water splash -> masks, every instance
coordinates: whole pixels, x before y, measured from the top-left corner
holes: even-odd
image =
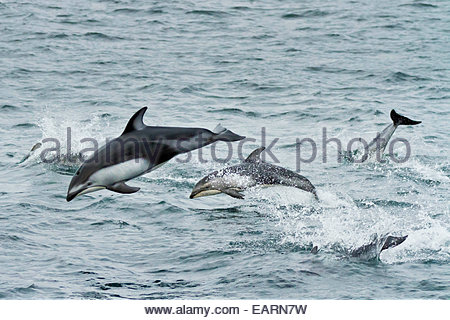
[[[41,139],[30,150],[30,152],[18,163],[26,166],[41,163],[45,163],[60,169],[69,169],[79,166],[82,162],[94,152],[94,148],[100,147],[113,135],[109,120],[109,115],[104,113],[95,113],[91,118],[83,120],[73,119],[66,114],[62,115],[52,112],[46,107],[42,112],[42,116],[38,121],[38,125],[41,131]]]

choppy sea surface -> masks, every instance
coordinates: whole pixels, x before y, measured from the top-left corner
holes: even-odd
[[[274,1],[43,1],[0,1],[0,299],[234,299],[450,299],[449,120],[450,109],[449,64],[450,1]],[[57,138],[66,153],[67,127],[71,127],[73,155],[87,147],[79,139],[93,137],[101,143],[120,134],[133,113],[143,106],[149,107],[144,120],[149,125],[215,128],[217,122],[239,134],[256,139],[243,145],[244,156],[262,144],[262,130],[267,144],[279,137],[272,150],[282,167],[297,170],[296,138],[310,138],[318,144],[316,160],[300,164],[300,171],[318,188],[319,202],[301,190],[279,187],[248,190],[244,201],[221,195],[190,200],[189,195],[194,184],[209,172],[227,165],[213,161],[210,146],[193,153],[189,163],[173,160],[158,169],[129,183],[142,189],[131,196],[104,191],[82,196],[67,204],[65,197],[70,180],[78,165],[64,159],[46,164],[35,154],[22,162],[34,144],[46,138]],[[340,138],[344,147],[353,138],[371,139],[389,123],[390,109],[424,123],[418,126],[400,126],[394,136],[408,140],[412,152],[407,162],[398,163],[386,156],[383,162],[371,161],[362,164],[336,161],[337,144],[328,143],[327,161],[323,161],[322,130],[326,128],[328,137]],[[345,252],[369,242],[373,234],[409,235],[400,246],[382,252],[379,259],[367,260],[348,257]],[[227,144],[216,143],[217,158],[227,156]],[[239,163],[236,142],[228,165]],[[400,158],[407,150],[398,142],[393,151]],[[312,154],[306,142],[301,157],[308,158]],[[320,250],[316,255],[309,252],[316,244]]]

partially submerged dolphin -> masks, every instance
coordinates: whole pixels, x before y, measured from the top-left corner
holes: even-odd
[[[240,193],[245,189],[256,186],[265,186],[278,185],[295,187],[313,194],[317,200],[316,189],[308,179],[301,175],[287,169],[264,162],[260,158],[260,154],[266,148],[262,147],[255,150],[240,164],[222,169],[214,172],[201,179],[194,187],[190,196],[190,199],[199,197],[224,193],[235,198],[243,199],[245,197]]]
[[[366,151],[364,155],[361,160],[361,163],[365,161],[370,157],[378,152],[379,152],[380,156],[384,151],[390,139],[398,126],[403,125],[416,125],[421,123],[421,121],[412,120],[404,116],[399,115],[393,108],[390,113],[390,116],[393,123],[390,124],[369,143]]]
[[[106,189],[120,193],[136,193],[140,188],[128,186],[125,182],[155,169],[177,155],[197,149],[217,141],[237,141],[246,138],[230,131],[218,125],[214,131],[201,128],[167,127],[146,126],[143,121],[143,117],[148,107],[144,107],[132,116],[122,134],[118,137],[110,141],[106,145],[99,149],[81,165],[71,180],[66,199],[70,201],[77,196],[102,189]]]
[[[378,259],[382,251],[391,248],[395,247],[399,245],[405,241],[408,236],[402,236],[398,237],[389,235],[385,235],[379,236],[375,233],[369,243],[364,245],[360,247],[349,251],[350,256],[365,259],[365,260]]]
[[[390,248],[396,247],[405,241],[408,236],[392,236],[387,234],[379,236],[377,234],[373,234],[369,243],[355,249],[345,250],[340,250],[347,256],[354,257],[365,260],[370,260],[379,259],[381,252]],[[314,246],[311,251],[311,253],[316,254],[319,250],[317,246]]]
[[[25,156],[24,157],[19,163],[18,161],[18,164],[22,164],[23,163],[30,158],[30,156],[34,154],[34,152],[42,146],[42,144],[43,143],[39,142],[35,144],[31,149],[29,153]]]

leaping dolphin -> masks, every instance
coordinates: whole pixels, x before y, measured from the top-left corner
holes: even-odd
[[[309,180],[305,177],[287,169],[267,163],[261,160],[259,156],[265,148],[262,147],[255,150],[240,164],[222,169],[214,172],[201,179],[194,187],[190,196],[191,199],[215,194],[224,193],[235,198],[243,199],[244,197],[240,192],[248,188],[256,186],[263,186],[278,185],[295,187],[313,194],[317,200],[316,189]]]
[[[412,120],[404,116],[399,115],[393,108],[390,113],[390,116],[393,122],[390,124],[379,134],[368,144],[368,147],[361,161],[362,162],[366,161],[369,157],[373,155],[377,152],[382,155],[390,139],[399,125],[416,125],[421,123],[421,121]]]
[[[146,126],[143,121],[143,117],[148,107],[144,107],[132,116],[122,134],[118,137],[110,141],[106,145],[95,151],[93,155],[84,161],[71,180],[66,200],[70,201],[80,195],[104,189],[126,194],[137,192],[140,188],[129,186],[124,182],[154,170],[177,155],[197,149],[217,141],[237,141],[246,138],[230,131],[218,125],[214,131],[201,128],[167,127]]]

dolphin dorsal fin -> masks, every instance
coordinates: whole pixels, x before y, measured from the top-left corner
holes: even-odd
[[[260,161],[260,155],[265,149],[265,147],[261,147],[259,148],[254,150],[244,161],[245,162],[255,162]]]
[[[143,121],[143,117],[147,109],[147,107],[143,107],[132,116],[128,122],[126,127],[122,134],[122,135],[128,133],[132,131],[140,130],[146,127]]]
[[[218,134],[222,133],[222,132],[226,131],[226,127],[225,129],[220,123],[213,129],[213,133]]]

